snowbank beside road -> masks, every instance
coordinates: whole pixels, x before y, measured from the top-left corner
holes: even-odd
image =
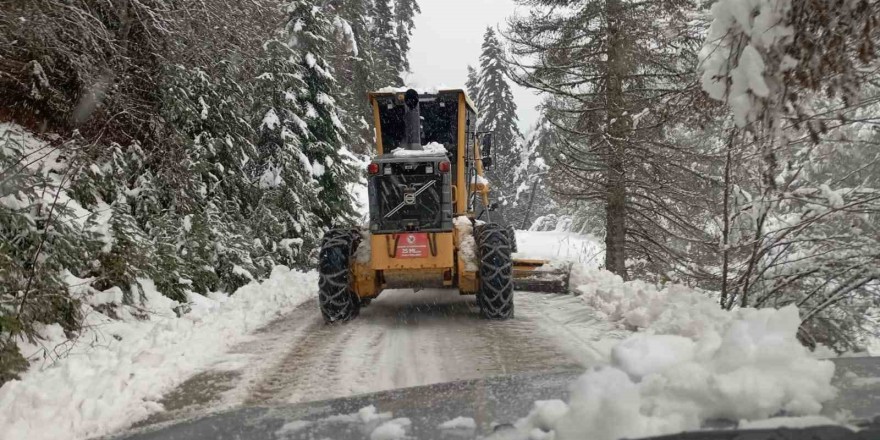
[[[673,285],[662,288],[639,281],[626,282],[606,271],[583,269],[572,274],[572,284],[577,285],[581,298],[607,319],[637,333],[613,346],[608,365],[588,370],[572,387],[568,403],[556,400],[537,402],[532,413],[518,422],[517,427],[524,437],[565,439],[589,437],[598,440],[650,436],[699,429],[707,419],[755,421],[778,415],[798,416],[818,414],[824,401],[834,398],[835,390],[830,384],[835,368],[830,361],[817,360],[795,339],[800,320],[796,308],[721,310],[711,296],[684,286]]]
[[[48,366],[32,368],[17,381],[11,381],[0,387],[0,429],[3,438],[36,440],[45,439],[76,439],[102,435],[124,427],[162,409],[158,400],[167,392],[245,338],[247,334],[276,317],[288,312],[314,295],[318,277],[314,272],[302,273],[280,266],[274,269],[269,279],[242,287],[231,296],[216,294],[208,298],[193,293],[191,311],[178,319],[171,308],[178,304],[161,296],[148,281],[144,286],[148,302],[140,311],[149,314],[149,320],[136,319],[129,308],[117,307],[121,320],[113,320],[93,310],[89,311],[83,332],[64,358]],[[64,339],[43,341],[46,348],[61,344]],[[45,332],[63,339],[63,334],[52,327]]]
[[[512,257],[516,258],[539,259],[551,260],[555,263],[573,262],[592,267],[598,267],[603,258],[603,248],[599,240],[593,236],[571,232],[553,231],[529,231],[517,230],[516,235],[518,250]]]

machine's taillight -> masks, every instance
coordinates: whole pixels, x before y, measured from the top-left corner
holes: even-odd
[[[438,169],[441,173],[445,173],[449,172],[451,168],[451,164],[447,161],[443,161],[438,164]]]
[[[372,175],[374,174],[378,174],[379,172],[379,166],[377,163],[373,162],[368,165],[368,173]]]

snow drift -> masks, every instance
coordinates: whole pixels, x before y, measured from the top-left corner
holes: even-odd
[[[590,369],[572,385],[569,402],[554,400],[536,402],[533,411],[515,425],[524,437],[565,439],[589,437],[596,440],[657,435],[697,429],[709,419],[760,420],[776,415],[804,416],[818,414],[824,402],[834,397],[836,391],[830,384],[834,371],[833,362],[815,359],[795,336],[800,323],[797,308],[721,310],[711,296],[684,286],[672,285],[661,288],[639,281],[626,282],[607,271],[580,268],[572,277],[583,300],[605,318],[636,332],[612,348],[607,365]]]
[[[139,310],[148,314],[149,320],[137,319],[132,312],[136,309],[125,306],[116,307],[120,320],[114,320],[89,307],[83,332],[76,343],[68,342],[57,325],[45,328],[43,345],[51,353],[61,348],[69,351],[66,356],[49,365],[34,365],[21,379],[8,382],[0,389],[0,429],[3,438],[36,440],[45,439],[76,439],[102,435],[124,427],[162,409],[158,401],[167,392],[210,363],[232,346],[242,341],[248,333],[304,302],[316,294],[313,287],[292,288],[291,286],[318,286],[315,272],[301,273],[278,265],[266,281],[247,284],[230,296],[220,293],[206,297],[191,293],[192,310],[178,318],[172,309],[179,304],[160,295],[149,280],[141,280],[148,302]],[[39,347],[21,343],[22,352],[26,355],[39,351]],[[120,300],[109,295],[104,303],[112,303]]]
[[[562,230],[546,231],[528,231],[518,230],[516,233],[518,252],[513,255],[514,258],[539,259],[548,259],[554,264],[575,263],[575,266],[597,267],[604,256],[604,250],[599,239],[591,235]]]

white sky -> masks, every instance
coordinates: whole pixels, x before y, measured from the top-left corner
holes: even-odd
[[[414,33],[409,56],[412,72],[405,79],[408,85],[425,88],[437,85],[463,88],[467,75],[467,64],[478,69],[483,35],[488,25],[494,28],[504,27],[506,19],[516,11],[517,7],[512,0],[418,0],[422,13],[416,16]],[[533,93],[510,82],[518,110],[519,126],[524,135],[539,115],[535,108],[541,101]]]

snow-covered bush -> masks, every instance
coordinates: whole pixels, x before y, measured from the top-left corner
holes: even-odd
[[[530,227],[528,231],[551,231],[555,230],[558,222],[558,216],[554,214],[548,214],[536,218]]]
[[[69,199],[62,189],[70,171],[54,160],[58,158],[58,147],[39,142],[18,127],[4,123],[0,125],[0,228],[0,360],[0,383],[13,378],[28,366],[16,348],[16,341],[20,338],[32,340],[37,336],[35,323],[58,324],[67,332],[78,328],[80,318],[79,299],[71,295],[62,277],[62,269],[88,260],[89,235],[82,230],[82,219],[78,218],[77,204]]]
[[[880,5],[867,1],[844,2],[828,1],[795,2],[787,0],[748,2],[725,0],[711,6],[712,22],[701,53],[702,87],[710,97],[727,105],[734,123],[721,143],[724,147],[723,211],[715,218],[722,257],[722,303],[729,308],[735,301],[742,306],[782,306],[796,303],[803,319],[799,335],[809,345],[821,342],[840,350],[859,349],[865,324],[865,310],[874,305],[880,277],[878,259],[880,200],[876,197],[880,182],[870,162],[853,162],[850,158],[865,157],[866,121],[877,116],[880,91],[871,81],[878,57],[876,28]],[[832,123],[826,115],[835,115]]]

